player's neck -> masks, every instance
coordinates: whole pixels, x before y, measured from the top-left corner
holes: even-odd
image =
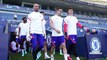
[[[61,16],[62,15],[56,14],[57,16]]]
[[[25,24],[26,24],[26,22],[22,22]]]
[[[68,16],[73,16],[73,14],[69,14]]]
[[[39,12],[36,10],[34,10],[34,12]]]

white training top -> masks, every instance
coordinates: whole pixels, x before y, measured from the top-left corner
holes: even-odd
[[[17,50],[16,43],[17,42],[13,41],[12,40],[11,45],[12,50]]]
[[[77,35],[77,27],[78,19],[74,16],[68,16],[64,18],[64,20],[68,27],[67,28],[67,34],[70,35]]]
[[[42,27],[42,23],[43,19],[44,19],[42,14],[38,12],[33,12],[28,15],[28,20],[27,21],[29,25],[29,32],[32,33],[43,34],[43,32],[41,31],[43,31]]]
[[[59,34],[54,30],[52,28],[52,36],[63,36],[63,30],[62,32],[63,22],[63,18],[61,16],[55,15],[50,18],[50,22],[53,22],[55,28],[60,31],[60,34]]]
[[[46,22],[43,18],[43,24],[42,22],[43,27],[42,25],[43,29],[43,37],[45,33],[46,35],[46,29],[45,28]]]
[[[17,28],[15,29],[16,35],[18,35],[19,29],[20,28]]]
[[[23,35],[27,35],[28,25],[29,24],[25,23],[21,22],[18,26],[20,29],[20,36]]]

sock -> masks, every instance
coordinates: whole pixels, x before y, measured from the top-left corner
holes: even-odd
[[[55,53],[55,48],[53,53],[54,55]]]
[[[61,55],[62,51],[60,48],[60,53]]]
[[[24,56],[24,49],[22,49],[22,56]]]
[[[60,48],[60,53],[62,53],[62,50]]]
[[[45,52],[45,56],[47,56],[47,52]]]
[[[78,57],[76,57],[76,60],[80,60],[80,58]]]
[[[69,55],[65,54],[64,55],[64,60],[68,60],[67,56]]]
[[[26,55],[27,53],[26,49],[25,48],[24,51]]]
[[[41,51],[39,51],[37,55],[37,59],[39,59],[41,56]]]
[[[54,56],[55,55],[51,54],[51,60],[54,60]]]
[[[54,58],[54,56],[55,55],[51,54],[51,58]]]

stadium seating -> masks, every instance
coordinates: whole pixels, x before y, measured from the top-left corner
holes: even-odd
[[[1,4],[0,3],[0,8],[1,6],[0,10],[2,10],[15,11],[24,13],[28,13],[32,11],[33,9],[32,8],[22,7],[14,5]],[[104,20],[102,19],[106,20],[107,18],[99,18],[95,16],[88,16],[84,15],[74,14],[79,18],[86,18],[91,19],[89,18],[94,19],[101,19]],[[55,11],[49,10],[45,10],[42,9],[39,11],[43,11],[47,14],[51,15],[55,14]],[[68,14],[64,12],[63,11],[62,15],[65,16]],[[11,16],[10,18],[12,18]]]
[[[3,12],[0,12],[0,20],[13,20],[14,14],[14,12],[8,13],[8,11],[16,11],[24,14],[17,14],[18,18],[18,20],[21,20],[22,17],[27,16],[28,13],[32,11],[32,9],[30,8],[17,6],[13,5],[1,4],[0,3],[0,7],[3,7],[1,8],[0,9],[1,10],[7,10],[7,13]],[[107,28],[107,25],[106,20],[107,18],[100,18],[95,16],[90,16],[78,14],[74,14],[79,20],[82,24],[90,28],[90,29],[93,28],[99,27],[100,28]],[[56,14],[55,13],[55,11],[49,10],[45,10],[41,9],[40,11],[44,11],[46,13],[45,17],[44,17],[47,23],[46,26],[46,30],[52,31],[51,30],[49,23],[49,16]],[[85,22],[81,22],[80,20],[89,21],[91,21],[91,23],[87,22],[89,23]],[[63,12],[62,16],[66,16],[68,14],[64,12]],[[12,30],[10,27],[9,31],[13,31],[16,29],[13,28]],[[79,33],[78,36],[79,34],[82,35],[83,33],[84,32],[79,32],[80,30],[77,32]],[[2,23],[1,21],[0,23],[3,24],[4,27],[6,24],[5,22]],[[79,3],[80,2],[76,1],[73,0],[73,2],[75,2]],[[94,24],[93,22],[98,22],[98,24]]]
[[[66,0],[64,1],[71,2],[81,4],[92,6],[99,7],[107,8],[107,6],[105,5],[101,5],[93,3],[81,1],[79,0]]]
[[[14,12],[12,13],[4,13],[0,12],[0,18],[4,19],[13,20],[14,18]],[[21,18],[28,15],[17,14],[18,17],[16,18],[19,20],[23,19]]]

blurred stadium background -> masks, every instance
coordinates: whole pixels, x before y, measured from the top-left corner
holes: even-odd
[[[74,10],[74,14],[78,19],[80,22],[81,23],[86,26],[89,27],[90,30],[94,28],[95,29],[97,30],[98,34],[107,34],[107,0],[0,0],[0,60],[7,60],[8,58],[11,60],[17,60],[15,59],[11,59],[13,56],[16,57],[13,55],[11,53],[10,58],[7,56],[5,56],[9,54],[7,53],[9,52],[5,52],[9,50],[8,46],[10,45],[8,45],[11,41],[11,39],[14,39],[12,34],[15,30],[17,26],[19,23],[20,21],[21,23],[21,18],[28,15],[29,13],[33,11],[33,9],[32,8],[34,3],[39,3],[40,5],[40,11],[44,11],[46,15],[45,14],[45,19],[47,22],[46,26],[46,30],[49,32],[51,32],[51,29],[49,25],[49,17],[55,14],[54,8],[56,7],[60,7],[63,8],[63,12],[62,16],[64,17],[68,14],[66,12],[68,7],[72,7]],[[87,33],[83,30],[78,28],[78,37],[81,37],[85,35]],[[20,58],[16,58],[19,60],[20,60]],[[14,19],[17,18],[16,20]]]

